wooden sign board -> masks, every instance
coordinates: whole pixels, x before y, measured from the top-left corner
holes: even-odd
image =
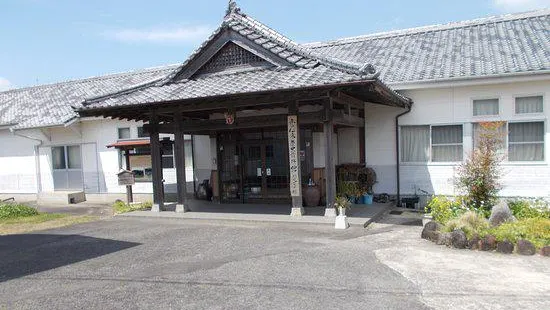
[[[117,172],[118,180],[118,184],[121,186],[135,185],[135,177],[133,172],[125,170],[123,170],[118,173]]]

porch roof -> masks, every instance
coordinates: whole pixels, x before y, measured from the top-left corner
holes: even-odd
[[[226,17],[221,25],[180,67],[164,78],[125,90],[85,100],[78,110],[81,115],[96,115],[113,116],[101,111],[138,106],[155,107],[156,104],[170,102],[172,103],[223,96],[248,95],[263,92],[274,92],[325,87],[329,89],[352,83],[359,87],[362,81],[365,85],[376,84],[378,88],[371,88],[362,94],[370,92],[368,96],[359,96],[361,100],[403,107],[411,105],[411,100],[390,89],[377,78],[379,74],[370,63],[358,63],[345,61],[322,54],[296,43],[261,23],[242,13],[238,7],[233,6],[228,9]],[[227,70],[212,74],[197,74],[206,61],[213,59],[228,42],[236,44],[241,48],[262,58],[272,65],[268,66],[243,68],[236,70]],[[378,89],[384,89],[384,94],[378,94]]]

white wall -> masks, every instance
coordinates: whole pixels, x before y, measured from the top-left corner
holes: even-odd
[[[0,130],[0,193],[37,193],[37,178],[36,159],[34,146],[40,142],[13,135],[9,130]]]
[[[400,125],[441,125],[462,124],[464,129],[464,159],[472,150],[472,122],[483,120],[501,120],[506,121],[545,120],[545,161],[541,162],[524,163],[503,162],[504,171],[502,196],[550,196],[550,168],[549,164],[550,150],[550,127],[547,120],[550,115],[550,80],[545,81],[522,82],[492,85],[454,87],[408,90],[402,91],[403,94],[413,99],[414,103],[412,111],[400,118]],[[404,110],[367,103],[366,129],[366,148],[367,164],[376,170],[379,182],[374,188],[377,193],[396,193],[396,154],[394,118]],[[401,194],[413,194],[415,187],[437,194],[458,194],[453,184],[456,164],[444,163],[409,164],[404,162],[401,166]],[[514,96],[544,95],[544,113],[540,115],[515,115]],[[500,113],[498,117],[483,119],[472,117],[472,99],[499,98]]]

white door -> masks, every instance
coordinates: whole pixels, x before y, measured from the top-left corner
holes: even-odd
[[[82,190],[83,186],[81,150],[79,145],[73,145],[69,146],[64,146],[52,147],[52,162],[53,172],[54,188],[56,191],[61,190]]]

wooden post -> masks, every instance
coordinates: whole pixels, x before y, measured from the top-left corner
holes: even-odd
[[[153,203],[152,212],[161,212],[164,207],[164,197],[162,165],[162,160],[160,144],[159,138],[158,123],[158,119],[153,111],[151,116],[150,139],[151,156],[152,164],[152,174],[153,196]]]
[[[132,185],[128,185],[126,186],[127,198],[127,202],[128,204],[133,203],[133,194]],[[125,156],[126,170],[131,171],[130,162],[130,158],[129,149],[126,149],[125,152]]]
[[[304,210],[302,200],[301,168],[300,155],[300,132],[298,116],[298,106],[296,102],[289,103],[289,111],[287,119],[288,133],[289,166],[290,172],[290,188],[292,203],[291,216],[301,216],[304,214]]]
[[[326,203],[325,216],[336,216],[334,205],[336,194],[336,178],[334,162],[333,155],[333,138],[334,124],[332,119],[332,115],[333,101],[331,97],[328,102],[325,103],[325,120],[324,124],[325,144],[325,167],[326,189]]]
[[[176,112],[174,120],[175,120],[175,127],[176,128],[175,135],[175,139],[174,152],[176,164],[177,190],[177,198],[176,213],[182,213],[188,211],[186,203],[186,183],[185,156],[185,137],[183,127],[183,121],[182,116],[180,112]]]

